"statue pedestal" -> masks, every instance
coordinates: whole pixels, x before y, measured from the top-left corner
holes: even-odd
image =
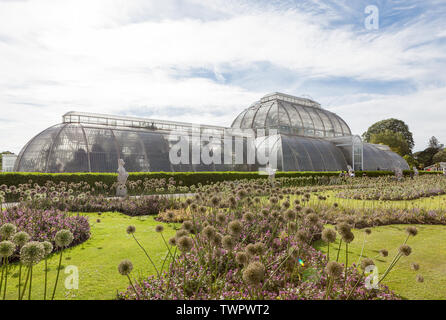
[[[119,185],[117,186],[116,195],[119,197],[126,197],[127,195],[127,187],[124,185]]]

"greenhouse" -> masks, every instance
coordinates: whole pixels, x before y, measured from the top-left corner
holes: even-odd
[[[405,160],[385,146],[363,143],[360,137],[352,134],[346,122],[336,114],[324,109],[315,101],[279,93],[273,93],[265,96],[242,112],[235,119],[231,127],[212,126],[170,121],[75,112],[64,114],[62,123],[46,129],[27,143],[20,153],[15,164],[15,172],[116,172],[119,158],[124,160],[126,170],[130,172],[139,172],[220,171],[256,171],[268,165],[249,155],[253,152],[257,154],[261,151],[266,155],[276,155],[275,168],[281,171],[335,171],[346,170],[350,167],[355,170],[379,170],[410,169]],[[184,161],[178,163],[172,160],[172,152],[186,136],[189,146],[178,153]],[[206,161],[204,156],[194,159],[194,150],[203,150],[200,154],[212,158],[213,162]]]

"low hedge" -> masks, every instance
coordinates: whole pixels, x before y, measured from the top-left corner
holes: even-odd
[[[23,184],[31,182],[43,185],[48,181],[52,181],[55,183],[66,182],[71,183],[86,182],[93,186],[95,182],[102,182],[110,186],[117,181],[117,173],[20,173],[0,173],[0,185],[6,184],[7,186]],[[181,181],[183,186],[189,186],[201,184],[208,184],[213,182],[238,180],[243,179],[266,179],[267,175],[261,175],[257,172],[235,172],[230,171],[226,172],[153,172],[129,173],[129,181],[134,181],[147,179],[174,179],[177,183]],[[322,172],[315,172],[308,171],[304,172],[277,172],[275,177],[280,178],[285,177],[289,178],[302,177],[328,177],[339,176],[340,171]],[[358,177],[364,174],[369,177],[374,177],[394,175],[392,171],[357,171],[356,176]],[[420,171],[420,174],[441,174],[441,172],[434,172]],[[404,175],[409,175],[413,171],[404,171]]]

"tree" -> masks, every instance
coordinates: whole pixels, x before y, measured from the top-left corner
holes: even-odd
[[[432,136],[429,141],[429,148],[437,149],[438,150],[442,149],[445,146],[442,144],[440,144],[439,140],[434,136]]]
[[[409,130],[407,124],[401,120],[392,118],[377,122],[368,128],[368,130],[363,134],[363,138],[365,142],[371,142],[371,138],[373,134],[377,134],[386,130],[389,130],[395,133],[401,133],[403,136],[408,146],[409,150],[407,154],[411,153],[414,146],[413,134]]]
[[[436,153],[433,157],[433,163],[446,162],[446,149],[444,149]]]
[[[388,129],[377,133],[373,133],[370,138],[370,143],[379,144],[383,144],[389,146],[391,150],[397,153],[402,156],[410,154],[410,148],[405,138],[402,133],[398,132],[394,132]]]
[[[406,155],[402,157],[406,160],[410,168],[415,168],[413,167],[420,168],[421,168],[419,162],[413,157],[415,156],[410,155]]]

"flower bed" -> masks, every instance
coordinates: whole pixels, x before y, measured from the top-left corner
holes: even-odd
[[[55,210],[40,210],[20,208],[14,207],[15,208],[7,209],[0,213],[0,226],[5,224],[10,223],[16,226],[18,232],[24,231],[30,235],[32,241],[40,241],[38,242],[48,241],[53,242],[54,239],[57,232],[63,229],[71,231],[73,235],[73,241],[70,246],[77,245],[89,239],[90,235],[90,226],[87,218],[82,216],[70,215],[66,213]]]

